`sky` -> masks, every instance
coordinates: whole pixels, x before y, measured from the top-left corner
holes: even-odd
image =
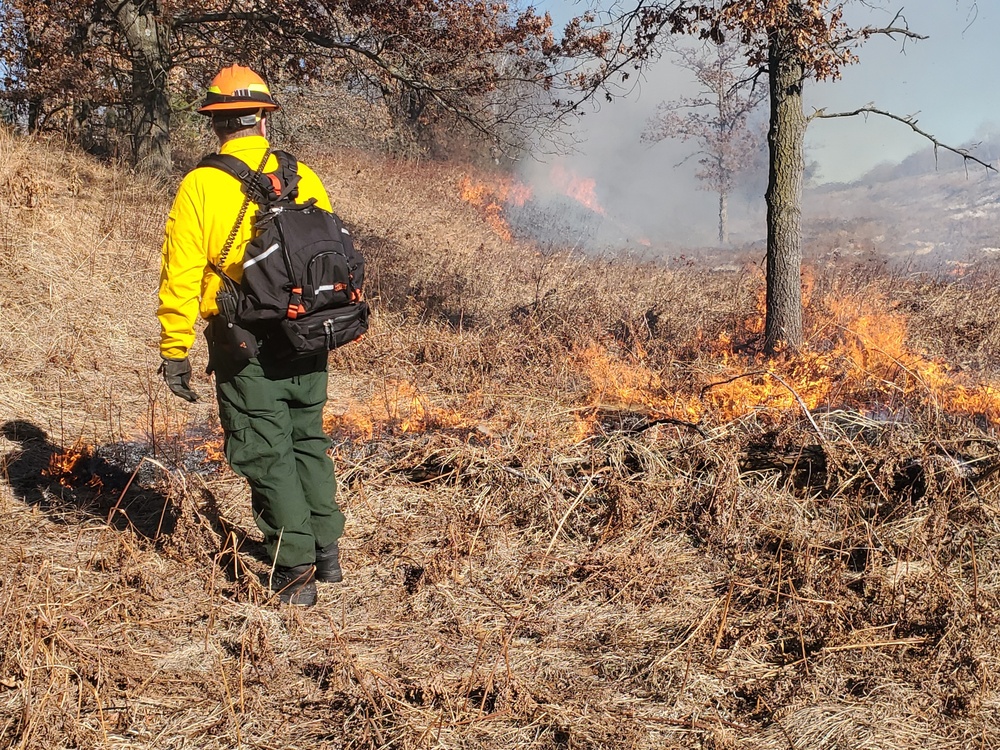
[[[827,112],[844,111],[871,104],[901,115],[915,115],[921,127],[949,145],[965,144],[1000,128],[1000,0],[869,0],[866,4],[860,0],[849,7],[848,22],[881,26],[889,24],[899,8],[912,30],[930,38],[905,42],[875,36],[858,51],[860,63],[844,69],[841,81],[808,83],[804,95],[807,112],[824,107]],[[710,242],[716,204],[712,194],[697,189],[692,161],[677,167],[692,150],[691,145],[667,140],[653,145],[640,142],[640,135],[659,102],[695,92],[691,74],[666,57],[647,70],[630,94],[587,114],[574,126],[575,152],[565,157],[540,156],[541,163],[525,164],[525,178],[538,180],[553,159],[582,175],[593,178],[610,211],[655,233],[672,227],[671,235],[688,242]],[[813,121],[806,135],[807,160],[817,163],[816,182],[852,181],[882,162],[898,162],[913,152],[933,146],[901,123],[873,116]],[[534,4],[539,11],[550,11],[557,29],[588,5],[571,0],[548,0]],[[737,221],[742,206],[736,204],[730,208]],[[744,207],[748,213],[758,209],[752,204]]]
[[[916,115],[921,127],[949,145],[964,144],[1000,127],[1000,87],[997,83],[1000,66],[1000,0],[980,0],[970,13],[970,0],[910,0],[902,9],[911,29],[929,38],[904,45],[885,37],[875,37],[858,51],[861,62],[845,70],[841,81],[815,84],[806,90],[808,105],[832,112],[848,110],[870,102],[900,115]],[[814,121],[806,137],[811,156],[820,162],[822,176],[835,181],[853,180],[880,161],[898,161],[917,150],[929,148],[931,144],[902,125],[882,118]],[[880,25],[891,21],[892,13],[855,13],[859,19]]]

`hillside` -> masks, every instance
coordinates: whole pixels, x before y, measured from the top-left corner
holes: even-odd
[[[370,336],[331,355],[329,426],[348,526],[343,543],[344,584],[323,587],[315,609],[282,609],[266,593],[267,573],[245,486],[224,465],[203,345],[194,350],[196,405],[171,397],[158,380],[155,312],[160,234],[172,192],[54,142],[0,135],[0,447],[4,455],[0,491],[0,655],[0,746],[27,748],[754,748],[1000,748],[1000,442],[1000,330],[996,268],[980,262],[956,282],[887,274],[879,263],[827,261],[807,269],[807,346],[801,355],[759,360],[761,277],[753,265],[726,272],[583,255],[506,238],[501,211],[461,200],[462,184],[500,179],[456,166],[399,162],[351,151],[298,154],[316,168],[370,263],[368,294],[376,310]]]
[[[937,156],[927,147],[898,164],[882,164],[852,184],[825,184],[805,193],[804,211],[810,243],[815,249],[857,257],[875,253],[892,258],[895,263],[928,270],[962,273],[969,263],[1000,253],[997,227],[1000,223],[1000,176],[972,163],[965,165],[959,157],[943,151]],[[988,160],[1000,152],[1000,146],[992,142],[970,145],[970,149],[982,159]]]
[[[664,182],[629,180],[627,163],[615,162],[616,170],[604,185],[587,175],[584,162],[578,175],[558,164],[535,166],[517,189],[499,190],[514,236],[546,246],[564,244],[596,255],[616,251],[668,260],[692,260],[713,269],[737,269],[744,263],[760,263],[766,243],[764,192],[767,184],[766,147],[754,168],[744,175],[729,201],[730,244],[721,247],[716,244],[718,196],[677,167]],[[1000,222],[1000,175],[943,150],[936,154],[929,144],[901,162],[879,164],[852,183],[808,183],[802,195],[803,255],[813,263],[865,261],[875,257],[899,270],[959,275],[973,262],[995,258],[999,242],[996,228]],[[979,158],[1000,165],[1000,136],[964,146]]]

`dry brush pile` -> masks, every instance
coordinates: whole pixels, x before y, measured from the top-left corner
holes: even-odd
[[[895,277],[867,268],[816,269],[807,281],[809,344],[801,355],[758,360],[760,277],[755,268],[731,274],[577,255],[498,241],[474,208],[457,202],[458,169],[386,163],[357,153],[311,156],[370,260],[377,323],[367,339],[332,355],[329,424],[349,526],[343,545],[346,583],[323,587],[313,610],[281,609],[264,594],[266,576],[244,486],[220,465],[209,381],[198,378],[203,400],[192,408],[169,398],[153,377],[157,237],[168,193],[48,144],[2,138],[2,180],[25,187],[2,191],[0,371],[5,479],[0,498],[0,639],[0,745],[23,747],[508,748],[955,748],[1000,746],[996,607],[1000,584],[998,497],[996,288],[990,268],[959,283]],[[49,287],[45,304],[25,305]]]

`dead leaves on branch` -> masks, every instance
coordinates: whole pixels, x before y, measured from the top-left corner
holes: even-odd
[[[588,50],[604,60],[603,72],[607,75],[622,68],[621,61],[625,59],[641,66],[658,55],[665,38],[675,34],[691,34],[718,44],[734,40],[742,46],[750,66],[764,66],[767,62],[769,45],[777,38],[786,46],[785,53],[795,55],[810,74],[817,79],[836,79],[843,66],[857,62],[857,56],[850,50],[850,45],[865,37],[865,30],[852,29],[842,20],[845,2],[830,0],[730,0],[721,4],[668,2],[641,6],[606,19],[601,29],[620,28],[623,35],[616,46],[610,33],[600,35],[586,24],[567,27],[567,38],[578,38],[577,49],[589,44]]]

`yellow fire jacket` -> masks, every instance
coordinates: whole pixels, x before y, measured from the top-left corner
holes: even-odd
[[[160,355],[170,359],[184,358],[194,343],[197,315],[207,318],[218,313],[215,297],[222,281],[209,265],[218,263],[227,238],[235,223],[244,199],[240,184],[236,178],[214,167],[202,167],[190,171],[182,181],[167,220],[161,260],[158,317],[161,328]],[[259,206],[251,201],[226,260],[224,272],[238,282],[242,276],[242,260],[246,246],[252,236],[252,220]],[[235,155],[255,171],[264,155],[268,142],[262,135],[234,139],[222,145],[219,153]],[[311,169],[299,162],[299,203],[315,197],[317,207],[330,211],[332,207],[321,181]],[[265,172],[277,170],[277,159],[272,155],[265,166]]]

